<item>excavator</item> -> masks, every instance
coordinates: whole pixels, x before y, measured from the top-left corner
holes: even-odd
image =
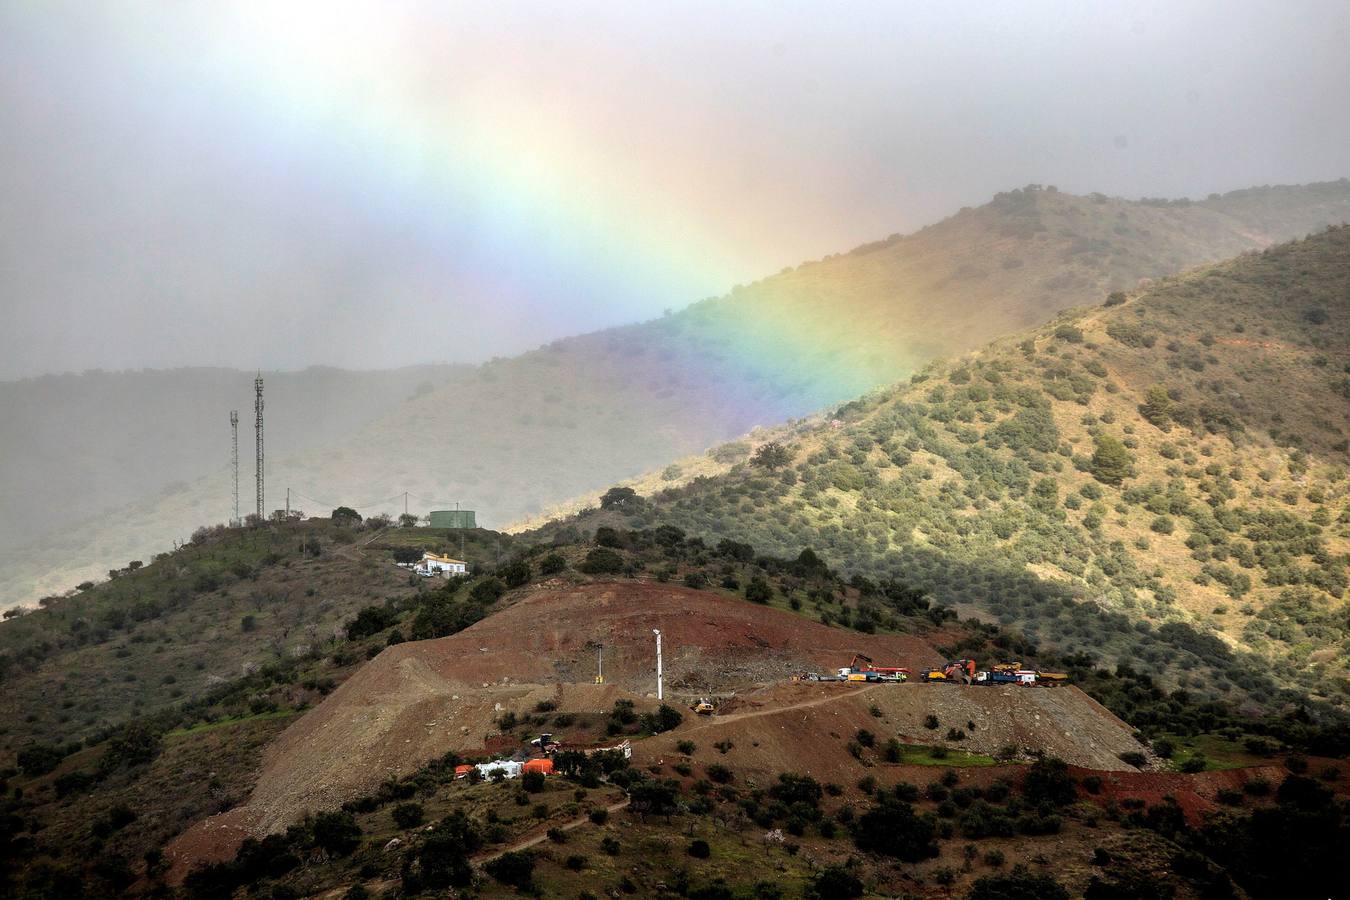
[[[929,682],[970,684],[974,681],[977,664],[973,659],[964,658],[959,660],[949,661],[943,668],[926,670],[922,676],[922,680]]]
[[[699,699],[691,708],[696,714],[710,716],[714,714],[716,710],[715,705],[710,698],[703,697]]]

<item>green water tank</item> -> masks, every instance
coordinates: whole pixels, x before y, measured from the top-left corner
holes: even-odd
[[[441,510],[429,512],[429,523],[431,528],[464,529],[476,528],[475,511],[471,510]]]

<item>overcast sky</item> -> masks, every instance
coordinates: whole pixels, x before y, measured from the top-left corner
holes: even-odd
[[[653,316],[789,265],[925,224],[1028,181],[1128,196],[1198,196],[1263,183],[1296,183],[1350,176],[1350,2],[822,3],[459,4],[24,2],[0,2],[0,379],[67,370],[205,365],[282,368],[329,364],[368,368],[432,361],[475,361],[528,348],[555,337]]]

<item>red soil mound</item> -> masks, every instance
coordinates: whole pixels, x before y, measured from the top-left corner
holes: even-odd
[[[231,828],[219,828],[219,816],[194,826],[170,850],[183,856],[222,856],[243,837],[239,823],[256,835],[279,830],[308,812],[331,807],[369,792],[387,777],[405,775],[447,752],[482,753],[496,735],[495,720],[503,711],[530,712],[538,701],[551,700],[559,711],[605,713],[620,696],[636,699],[655,689],[654,628],[662,629],[667,688],[698,693],[740,691],[808,669],[832,669],[848,662],[854,652],[917,667],[940,663],[939,656],[925,641],[906,635],[863,635],[832,629],[785,612],[682,587],[624,582],[590,584],[562,589],[535,589],[506,609],[451,637],[389,647],[287,730],[267,750],[259,780],[245,808],[228,813]],[[606,685],[592,684],[597,646],[604,646]]]

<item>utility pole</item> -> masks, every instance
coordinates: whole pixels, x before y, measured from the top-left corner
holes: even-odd
[[[239,476],[238,453],[238,410],[230,410],[230,421],[232,433],[232,447],[231,460],[233,476],[233,517],[230,524],[236,525],[240,523],[239,500]]]
[[[657,629],[652,629],[656,639],[656,662],[657,684],[657,700],[663,700],[663,678],[662,655],[661,630]]]
[[[290,488],[288,487],[286,491],[286,519],[289,520],[290,516]]]
[[[260,523],[266,521],[265,511],[264,474],[264,421],[263,416],[264,404],[263,395],[264,383],[260,371],[255,379],[255,424],[256,446],[256,513]]]
[[[598,652],[598,669],[595,681],[596,684],[604,684],[603,667],[603,647],[602,645],[597,648]]]

